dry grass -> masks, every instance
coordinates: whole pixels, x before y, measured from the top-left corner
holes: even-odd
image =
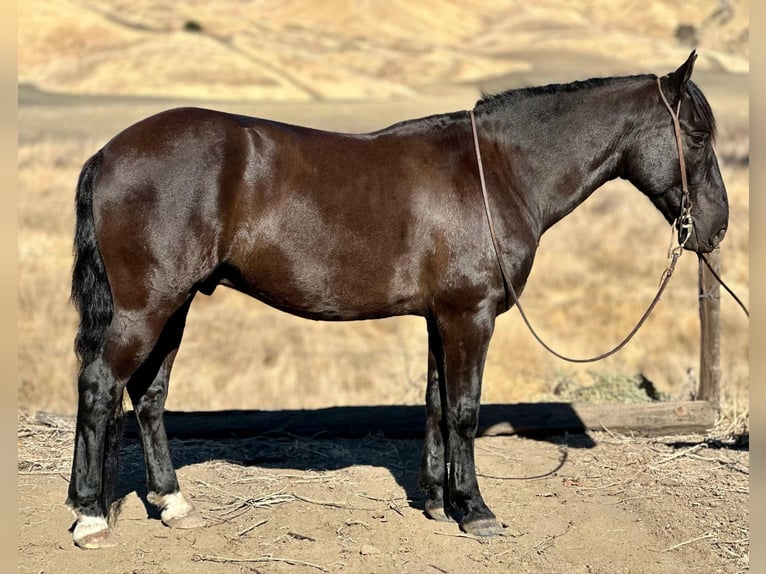
[[[95,6],[78,0],[62,11],[58,3],[42,0],[20,7],[19,78],[56,91],[289,100],[408,96],[373,114],[346,103],[281,107],[282,119],[301,118],[326,129],[372,129],[423,111],[422,90],[460,84],[467,105],[479,92],[464,83],[497,81],[497,76],[532,65],[531,50],[549,49],[551,55],[576,50],[585,69],[598,63],[610,70],[638,71],[636,61],[656,72],[677,65],[688,50],[673,39],[674,26],[691,14],[704,42],[698,69],[736,68],[747,61],[748,45],[737,40],[747,28],[747,3],[734,3],[736,18],[719,24],[711,16],[717,3],[700,1],[680,12],[673,2],[655,2],[626,28],[626,15],[637,3],[591,4],[522,3],[510,13],[498,3],[475,1],[467,12],[463,3],[437,2],[419,9],[407,1],[384,14],[368,13],[360,21],[351,4],[331,13],[302,2],[269,3],[271,19],[241,18],[239,2],[192,2],[176,7],[148,0],[128,4],[115,0]],[[353,324],[321,324],[288,316],[223,288],[212,297],[195,300],[174,373],[169,409],[310,408],[332,405],[422,403],[426,367],[425,325],[421,319],[409,317]],[[71,413],[76,405],[72,341],[77,319],[68,301],[71,254],[73,188],[82,162],[117,130],[145,114],[149,104],[80,108],[48,106],[22,108],[19,117],[19,402],[23,407]],[[545,236],[523,299],[531,319],[545,339],[567,355],[592,355],[607,349],[628,331],[650,300],[664,266],[669,235],[666,223],[641,195],[624,183],[612,182]],[[671,398],[686,398],[694,392],[698,369],[697,261],[688,253],[681,260],[666,297],[640,334],[624,351],[596,367],[604,372],[641,373]],[[723,276],[747,302],[749,298],[748,168],[742,162],[749,154],[747,97],[711,85],[709,94],[722,129],[718,145],[731,202],[731,227],[722,248]],[[572,367],[546,355],[526,331],[514,310],[499,319],[486,366],[485,402],[531,401],[549,393],[564,376],[588,384],[587,368]],[[734,424],[747,416],[749,339],[746,319],[723,295],[721,320],[724,417]],[[179,30],[188,19],[202,22],[204,34],[196,36]],[[432,112],[453,110],[454,92],[448,92]],[[436,4],[444,16],[437,27],[428,15]]]

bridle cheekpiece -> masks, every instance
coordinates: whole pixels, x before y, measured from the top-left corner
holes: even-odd
[[[692,204],[688,187],[682,137],[682,132],[679,118],[681,99],[680,97],[675,111],[668,101],[662,89],[661,80],[658,76],[656,79],[660,95],[663,102],[672,117],[677,148],[680,168],[682,188],[681,209],[678,217],[674,222],[673,227],[678,229],[678,243],[680,248],[683,248],[691,235],[693,228],[693,221],[691,213]]]

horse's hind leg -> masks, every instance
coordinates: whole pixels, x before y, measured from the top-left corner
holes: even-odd
[[[163,419],[164,407],[167,396],[170,372],[180,344],[191,299],[191,298],[170,318],[147,361],[131,378],[126,388],[133,404],[140,432],[147,474],[148,500],[160,509],[162,522],[167,526],[178,528],[193,528],[203,526],[205,521],[180,491],[172,461]]]
[[[68,504],[75,514],[76,522],[73,533],[74,543],[83,548],[100,548],[112,546],[116,543],[108,524],[107,517],[118,477],[119,441],[121,434],[121,403],[124,389],[131,378],[150,356],[168,319],[183,302],[176,302],[151,310],[127,311],[115,307],[112,319],[103,336],[103,345],[98,345],[98,351],[83,364],[78,381],[79,397],[73,466],[68,493]]]
[[[68,492],[67,504],[75,516],[76,521],[73,532],[74,543],[83,548],[98,548],[114,546],[116,542],[107,523],[107,518],[112,497],[111,488],[113,480],[108,475],[109,461],[115,456],[113,450],[119,448],[122,391],[123,387],[112,375],[101,355],[83,365],[78,380],[78,390],[79,398],[75,436],[74,457]]]
[[[441,521],[451,521],[446,511],[445,497],[446,473],[443,408],[442,388],[443,376],[443,356],[441,340],[435,321],[428,318],[428,372],[426,396],[426,425],[419,480],[420,487],[426,494],[425,512],[430,518]]]

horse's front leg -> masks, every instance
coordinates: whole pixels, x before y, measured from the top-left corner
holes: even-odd
[[[483,370],[489,343],[494,327],[495,315],[489,309],[478,311],[452,312],[438,316],[437,321],[443,349],[445,383],[444,388],[445,396],[446,450],[449,492],[449,504],[462,511],[461,528],[466,532],[479,536],[492,536],[502,532],[502,526],[482,498],[477,481],[474,457],[474,439],[477,431]]]
[[[447,511],[448,503],[445,499],[446,473],[445,444],[445,428],[442,403],[443,355],[441,340],[435,320],[428,318],[428,372],[426,396],[426,424],[419,479],[419,486],[427,495],[424,511],[428,517],[441,521],[451,521]]]

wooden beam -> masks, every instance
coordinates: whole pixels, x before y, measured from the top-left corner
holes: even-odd
[[[204,438],[293,435],[306,437],[341,438],[353,438],[377,435],[392,438],[422,438],[425,425],[424,406],[349,406],[307,410],[255,411],[243,410],[200,412],[165,412],[165,423],[168,436],[179,438]],[[685,402],[660,402],[632,404],[548,403],[490,404],[481,406],[478,436],[521,434],[526,435],[549,435],[567,432],[574,433],[607,429],[614,432],[636,434],[642,436],[684,434],[707,431],[715,424],[717,413],[706,401],[689,401]],[[126,419],[126,434],[137,437],[135,417],[129,415]]]
[[[700,374],[698,396],[700,400],[706,401],[717,411],[720,407],[720,380],[721,376],[720,359],[720,290],[718,282],[700,257],[699,264],[699,295],[700,333]],[[713,252],[706,254],[706,259],[715,272],[720,276],[720,250],[716,248]]]

